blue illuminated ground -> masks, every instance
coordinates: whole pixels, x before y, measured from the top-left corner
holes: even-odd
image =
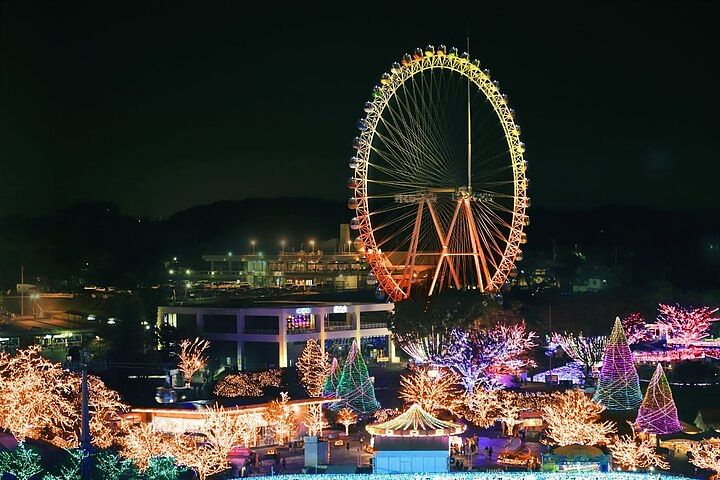
[[[566,473],[518,472],[491,472],[458,472],[423,474],[418,473],[410,474],[303,474],[275,475],[285,480],[471,480],[475,479],[480,480],[596,480],[600,479],[605,480],[680,480],[690,478],[677,475],[666,475],[659,473],[600,472]]]

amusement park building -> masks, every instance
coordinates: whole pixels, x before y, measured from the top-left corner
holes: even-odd
[[[396,351],[386,321],[387,315],[395,306],[391,303],[347,303],[278,301],[250,302],[239,299],[226,299],[199,304],[176,306],[162,306],[158,308],[157,321],[158,326],[167,325],[177,328],[181,332],[194,334],[211,341],[211,358],[220,363],[243,370],[253,370],[272,367],[282,368],[291,366],[309,339],[315,339],[334,356],[343,356],[354,339],[358,341],[367,360],[371,362],[397,362]]]

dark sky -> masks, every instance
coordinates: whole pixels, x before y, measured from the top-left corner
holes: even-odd
[[[82,200],[110,200],[131,214],[164,216],[189,206],[224,199],[302,195],[340,200],[347,198],[348,157],[357,119],[378,77],[407,50],[430,43],[463,46],[469,29],[473,55],[491,70],[519,115],[529,162],[533,206],[579,208],[612,204],[678,209],[720,206],[714,185],[720,171],[715,145],[718,133],[718,9],[712,3],[620,3],[612,4],[535,2],[527,5],[517,2],[452,4],[448,2],[415,3],[387,8],[390,3],[336,2],[331,10],[296,1],[293,7],[268,1],[184,2],[44,2],[0,1],[0,179],[0,215],[22,212],[37,213]]]

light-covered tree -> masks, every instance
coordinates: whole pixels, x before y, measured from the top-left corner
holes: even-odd
[[[289,397],[287,392],[281,392],[280,398],[270,402],[266,408],[263,416],[268,425],[272,428],[275,433],[277,441],[283,445],[289,438],[293,434],[297,431],[297,422],[293,411],[289,403]]]
[[[498,416],[499,404],[499,390],[493,389],[488,389],[477,385],[471,394],[466,394],[463,398],[465,402],[465,408],[462,416],[475,425],[482,428],[487,428],[494,424]]]
[[[543,408],[543,418],[547,425],[546,434],[552,443],[563,446],[573,444],[588,445],[607,444],[610,435],[616,432],[615,424],[609,421],[603,422],[599,421],[601,413],[605,410],[604,406],[594,402],[583,392],[579,390],[569,390],[564,392],[553,394],[550,400]]]
[[[640,312],[634,312],[623,317],[621,321],[625,332],[626,339],[629,345],[631,345],[648,340],[650,337],[650,333],[647,328],[646,321]]]
[[[699,468],[709,470],[713,472],[713,477],[717,478],[720,473],[720,444],[704,441],[700,442],[691,442],[689,446],[690,457],[689,460],[692,464]]]
[[[659,314],[657,318],[658,322],[669,329],[673,341],[686,347],[707,337],[709,334],[711,322],[720,320],[713,315],[718,311],[718,308],[703,307],[695,308],[685,308],[678,305],[659,304],[658,308]]]
[[[562,333],[553,333],[551,336],[551,342],[559,346],[566,355],[583,365],[586,382],[590,377],[590,373],[593,367],[601,363],[604,353],[607,341],[607,336],[586,336],[581,333],[577,334],[564,332]]]
[[[121,456],[132,461],[141,472],[145,472],[149,467],[153,459],[158,458],[172,456],[173,452],[173,448],[171,438],[153,430],[151,425],[146,423],[143,423],[129,428],[120,442],[121,446],[120,452]]]
[[[633,424],[629,422],[632,429],[631,435],[624,435],[616,438],[609,446],[614,463],[618,464],[627,469],[644,469],[654,467],[665,469],[669,469],[669,465],[662,455],[658,453],[654,441],[647,436],[642,438],[637,435]]]
[[[322,430],[328,427],[329,425],[326,420],[323,412],[321,404],[309,404],[304,418],[303,423],[308,430],[308,435],[311,436],[322,435]]]
[[[353,424],[357,423],[358,417],[356,413],[351,409],[346,407],[342,409],[338,412],[337,418],[337,422],[345,426],[345,431],[346,435],[349,435],[349,426]]]
[[[458,411],[462,405],[463,392],[457,387],[459,380],[458,376],[452,371],[445,369],[432,368],[425,366],[412,367],[411,375],[401,375],[398,396],[408,404],[419,403],[424,410],[431,413],[444,410],[454,413]]]
[[[177,355],[179,359],[178,365],[178,369],[183,372],[185,386],[189,386],[193,375],[207,365],[207,358],[204,354],[210,345],[209,340],[203,340],[198,337],[193,340],[187,339],[182,340],[179,345],[179,351]]]
[[[320,344],[314,339],[309,339],[297,360],[296,365],[301,381],[307,393],[312,397],[321,397],[323,392],[323,387],[330,371],[331,364],[327,353],[322,351]]]

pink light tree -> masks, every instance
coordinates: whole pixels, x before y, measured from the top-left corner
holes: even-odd
[[[635,312],[623,317],[621,321],[628,344],[631,345],[650,339],[649,333],[647,329],[646,322],[642,314],[638,312]]]
[[[663,325],[668,329],[672,336],[673,343],[677,343],[686,347],[707,337],[709,333],[711,323],[720,319],[713,317],[718,308],[703,307],[695,308],[686,308],[676,305],[659,304],[658,310],[659,314],[657,318],[658,322]]]

